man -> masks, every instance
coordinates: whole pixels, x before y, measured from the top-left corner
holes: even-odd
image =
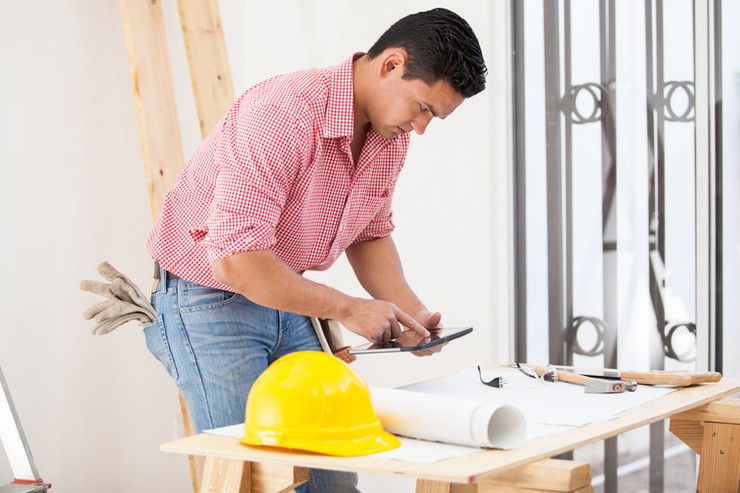
[[[160,279],[151,298],[159,318],[145,330],[148,347],[167,369],[181,389],[198,430],[243,422],[248,389],[269,364],[290,351],[321,349],[308,317],[330,318],[371,341],[385,341],[399,336],[404,327],[424,335],[440,324],[441,315],[427,309],[405,281],[398,255],[390,234],[393,230],[391,201],[397,179],[404,162],[411,130],[422,135],[433,117],[448,117],[463,101],[484,89],[486,69],[476,35],[463,19],[447,9],[436,9],[405,17],[389,28],[366,54],[358,53],[339,66],[274,77],[246,91],[205,139],[171,189],[147,244],[150,254],[158,262]],[[344,252],[370,299],[352,297],[301,276],[305,269],[326,270]],[[311,491],[354,491],[354,476],[312,470]]]

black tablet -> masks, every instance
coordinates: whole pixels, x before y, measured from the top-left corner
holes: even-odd
[[[397,339],[382,343],[370,343],[362,345],[349,349],[349,354],[368,354],[419,351],[441,345],[470,333],[474,329],[471,327],[459,327],[455,328],[431,329],[429,337],[424,337],[414,331],[408,330],[404,331]]]

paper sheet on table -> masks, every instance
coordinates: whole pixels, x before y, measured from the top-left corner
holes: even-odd
[[[485,399],[514,406],[521,411],[527,424],[527,440],[566,429],[609,420],[621,412],[635,407],[672,392],[675,388],[659,387],[640,385],[636,392],[626,392],[618,394],[585,394],[583,386],[562,382],[553,383],[536,380],[526,376],[515,369],[502,369],[495,372],[483,370],[482,375],[485,381],[502,375],[506,382],[502,388],[489,387],[482,384],[475,367],[457,374],[447,377],[404,387],[404,390],[445,396],[450,399],[462,398]]]

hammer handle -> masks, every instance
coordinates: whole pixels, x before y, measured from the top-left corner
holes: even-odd
[[[682,386],[688,386],[700,383],[706,383],[717,382],[721,380],[721,374],[717,372],[693,372],[671,371],[662,371],[640,372],[622,371],[619,378],[624,381],[634,380],[639,384]]]
[[[586,381],[591,379],[585,376],[574,373],[563,371],[558,371],[557,374],[558,380],[575,384],[584,385]],[[534,370],[538,376],[542,376],[544,370],[544,366],[537,366]]]

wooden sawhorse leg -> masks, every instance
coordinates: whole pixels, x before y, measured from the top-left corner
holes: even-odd
[[[700,462],[697,486],[697,492],[706,493],[740,493],[740,399],[725,398],[685,412],[671,416],[670,431],[700,455]]]
[[[213,457],[206,457],[200,489],[200,493],[253,493],[263,492],[286,493],[308,480],[309,471],[307,468],[247,462],[242,460]]]
[[[458,484],[424,480],[417,480],[416,493],[518,493],[556,492],[573,493],[592,493],[591,472],[589,463],[554,459],[548,459],[499,474],[486,477],[478,482],[471,484]]]

